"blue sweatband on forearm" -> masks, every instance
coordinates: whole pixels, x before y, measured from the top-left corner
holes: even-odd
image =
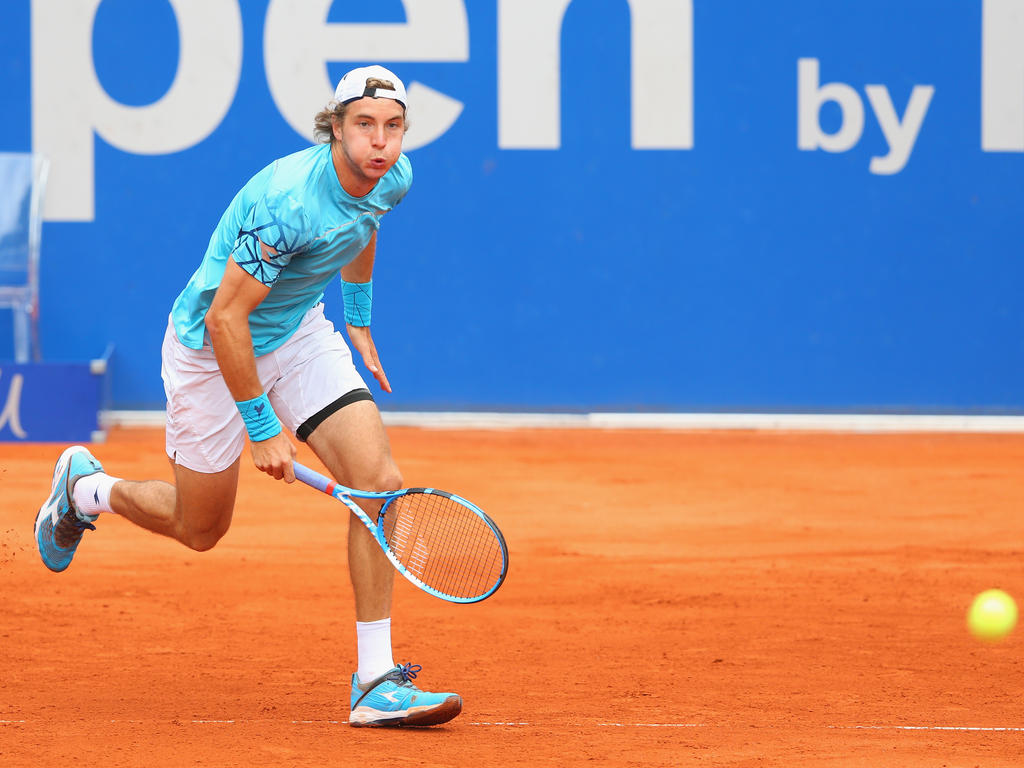
[[[251,400],[235,402],[238,408],[246,427],[250,440],[256,442],[266,440],[279,434],[282,430],[281,424],[265,393]]]
[[[364,327],[370,325],[372,297],[372,280],[364,283],[352,283],[342,280],[342,286],[345,310],[345,322],[350,325]]]

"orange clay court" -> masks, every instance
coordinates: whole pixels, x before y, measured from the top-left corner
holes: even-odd
[[[85,538],[69,571],[52,575],[38,559],[30,530],[61,445],[0,445],[0,574],[4,587],[0,643],[0,766],[19,766],[648,765],[661,766],[1024,766],[1024,630],[996,645],[981,644],[965,631],[964,614],[973,594],[997,586],[1024,600],[1022,513],[1024,506],[1024,435],[918,435],[565,430],[453,431],[391,428],[392,447],[409,485],[433,485],[475,500],[501,524],[510,546],[510,573],[499,593],[479,605],[451,606],[396,580],[395,659],[423,664],[420,683],[463,694],[464,713],[446,726],[416,730],[352,729],[347,724],[349,680],[355,661],[354,617],[345,561],[346,513],[340,504],[300,484],[287,486],[257,473],[245,455],[233,528],[215,550],[200,555],[106,515]],[[114,475],[170,479],[161,430],[117,429],[94,451]],[[303,445],[298,458],[321,467]]]

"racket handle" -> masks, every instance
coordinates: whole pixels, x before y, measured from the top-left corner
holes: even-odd
[[[328,478],[296,461],[293,461],[293,469],[296,478],[302,482],[329,495],[332,495],[328,489],[331,482]]]

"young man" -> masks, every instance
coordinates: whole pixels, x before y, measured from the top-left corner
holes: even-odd
[[[401,152],[407,104],[404,84],[386,68],[374,66],[352,70],[341,79],[332,102],[315,117],[317,145],[278,160],[257,173],[237,194],[217,226],[201,264],[173,305],[162,349],[162,372],[167,398],[166,450],[175,472],[174,485],[158,481],[130,482],[105,473],[99,461],[80,445],[65,450],[56,464],[50,496],[36,517],[35,534],[44,564],[56,572],[68,567],[85,530],[93,530],[99,514],[109,511],[198,551],[211,549],[230,527],[246,431],[256,468],[292,483],[295,449],[282,424],[310,446],[339,483],[367,490],[391,490],[403,486],[377,407],[352,361],[348,346],[323,314],[324,289],[340,269],[348,338],[384,392],[391,390],[370,334],[372,278],[379,219],[401,201],[412,183],[411,163]],[[394,570],[364,526],[350,519],[348,558],[356,605],[358,669],[352,680],[351,725],[429,725],[447,722],[462,710],[457,694],[422,692],[411,683],[420,667],[393,663],[389,616]],[[366,505],[372,518],[378,509]]]

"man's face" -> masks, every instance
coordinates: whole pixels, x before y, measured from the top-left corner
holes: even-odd
[[[342,124],[334,122],[334,135],[341,143],[347,166],[357,178],[375,182],[388,172],[400,156],[403,137],[405,132],[404,111],[401,105],[393,99],[365,97],[349,103]]]

